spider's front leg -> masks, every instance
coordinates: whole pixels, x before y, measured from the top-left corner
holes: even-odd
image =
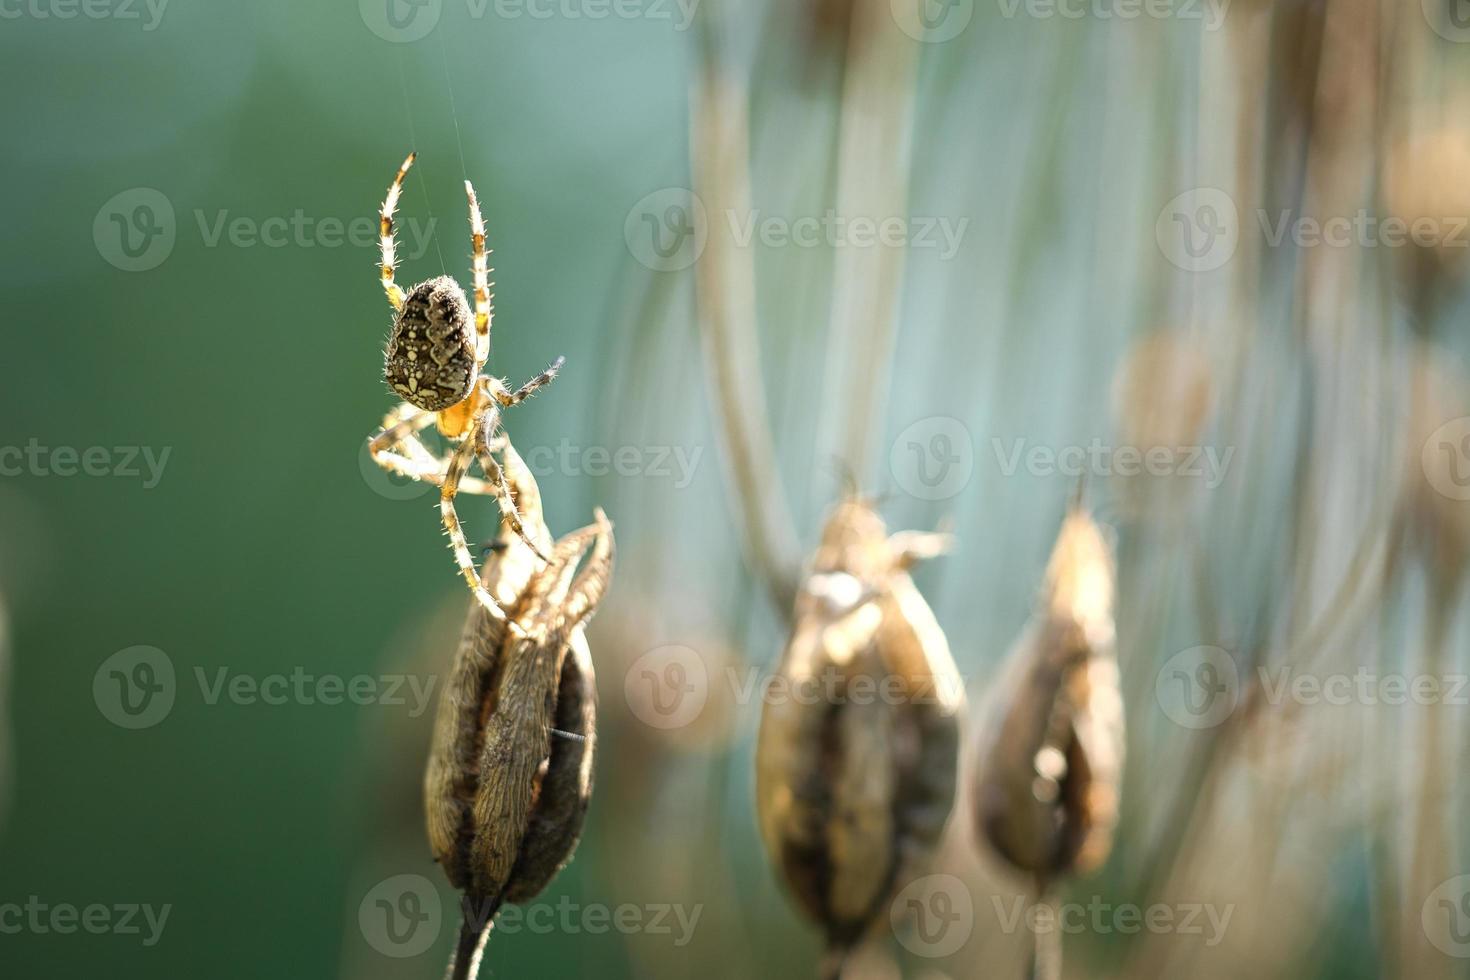
[[[488,404],[477,421],[472,436],[487,483],[493,489],[505,521],[516,535],[544,562],[551,561],[526,531],[503,469],[495,459],[492,450],[492,440],[499,428],[499,410],[493,402]]]
[[[491,394],[495,401],[502,407],[511,407],[533,395],[542,387],[554,380],[565,362],[565,358],[559,356],[543,372],[529,380],[513,393],[497,380],[492,379]]]
[[[517,636],[526,637],[525,631],[482,583],[458,518],[453,502],[463,478],[475,456],[477,434],[472,431],[465,436],[456,447],[442,485],[440,503],[441,517],[461,574],[476,599],[493,615],[504,622]]]

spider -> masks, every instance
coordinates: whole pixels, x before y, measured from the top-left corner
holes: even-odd
[[[458,491],[493,495],[512,530],[544,561],[548,560],[524,528],[504,473],[492,453],[499,447],[500,411],[526,399],[555,378],[565,359],[558,357],[547,369],[512,392],[501,380],[482,373],[489,355],[492,299],[489,289],[484,225],[474,187],[465,180],[471,230],[474,307],[473,320],[465,293],[452,277],[445,275],[420,282],[405,292],[393,278],[397,261],[393,219],[403,181],[417,155],[411,152],[398,170],[380,210],[381,282],[395,315],[385,354],[385,381],[406,400],[388,414],[382,430],[368,443],[373,459],[387,470],[440,486],[440,514],[463,579],[480,602],[492,612],[505,617],[506,611],[482,584],[453,503]],[[417,435],[433,421],[453,447],[443,458],[434,457]],[[467,475],[473,459],[479,458],[485,481]]]

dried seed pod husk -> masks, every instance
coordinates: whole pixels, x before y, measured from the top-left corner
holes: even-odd
[[[793,630],[763,709],[757,748],[757,809],[766,850],[803,912],[825,930],[832,962],[839,962],[885,912],[896,891],[934,851],[954,802],[963,687],[941,628],[906,571],[914,561],[944,551],[948,536],[905,532],[890,536],[870,503],[851,497],[834,508],[796,603]]]
[[[1470,129],[1457,122],[1398,142],[1390,152],[1383,172],[1383,191],[1389,215],[1405,223],[1407,240],[1419,250],[1425,251],[1449,270],[1458,271],[1464,267],[1467,250],[1467,223],[1470,219],[1470,190],[1464,177],[1470,167]]]
[[[527,532],[551,560],[544,564],[519,537],[504,528],[481,579],[525,633],[521,636],[480,603],[472,603],[454,665],[441,695],[425,782],[427,828],[431,849],[452,884],[463,892],[464,920],[452,977],[473,977],[492,918],[504,902],[524,903],[540,892],[571,856],[579,837],[591,795],[595,734],[595,678],[583,628],[604,595],[612,570],[613,537],[611,525],[599,510],[596,522],[551,544],[534,479],[508,442],[503,465]],[[579,572],[577,567],[590,546],[591,552]]]
[[[1012,657],[998,720],[984,736],[974,797],[976,829],[981,840],[1015,868],[1042,885],[1061,876],[1094,870],[1109,854],[1118,812],[1118,796],[1124,747],[1124,722],[1115,651],[1113,608],[1115,576],[1111,552],[1100,527],[1079,507],[1067,515],[1048,566],[1042,605],[1023,634]]]

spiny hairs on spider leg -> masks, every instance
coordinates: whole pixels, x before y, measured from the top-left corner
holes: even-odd
[[[440,276],[418,284],[407,293],[402,308],[396,315],[386,349],[385,378],[389,386],[411,404],[427,411],[443,411],[461,402],[470,395],[477,372],[475,339],[470,307],[464,291],[452,277]]]

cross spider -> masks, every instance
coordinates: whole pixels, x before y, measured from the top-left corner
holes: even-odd
[[[410,153],[397,172],[380,211],[381,283],[395,315],[385,354],[385,380],[405,400],[386,417],[383,429],[368,444],[373,459],[387,470],[440,486],[440,513],[462,576],[477,599],[492,612],[502,616],[507,613],[481,582],[454,507],[454,498],[459,491],[493,495],[512,530],[543,560],[547,559],[523,526],[503,470],[494,457],[502,408],[518,404],[555,378],[565,358],[558,357],[546,370],[512,392],[502,381],[481,372],[489,356],[492,300],[489,290],[484,225],[474,188],[465,180],[472,237],[474,310],[472,331],[469,303],[457,281],[446,275],[420,282],[405,292],[393,279],[397,261],[393,219],[404,178],[417,154]],[[454,447],[441,458],[430,453],[417,434],[432,422]],[[474,458],[479,458],[485,481],[466,476]]]

